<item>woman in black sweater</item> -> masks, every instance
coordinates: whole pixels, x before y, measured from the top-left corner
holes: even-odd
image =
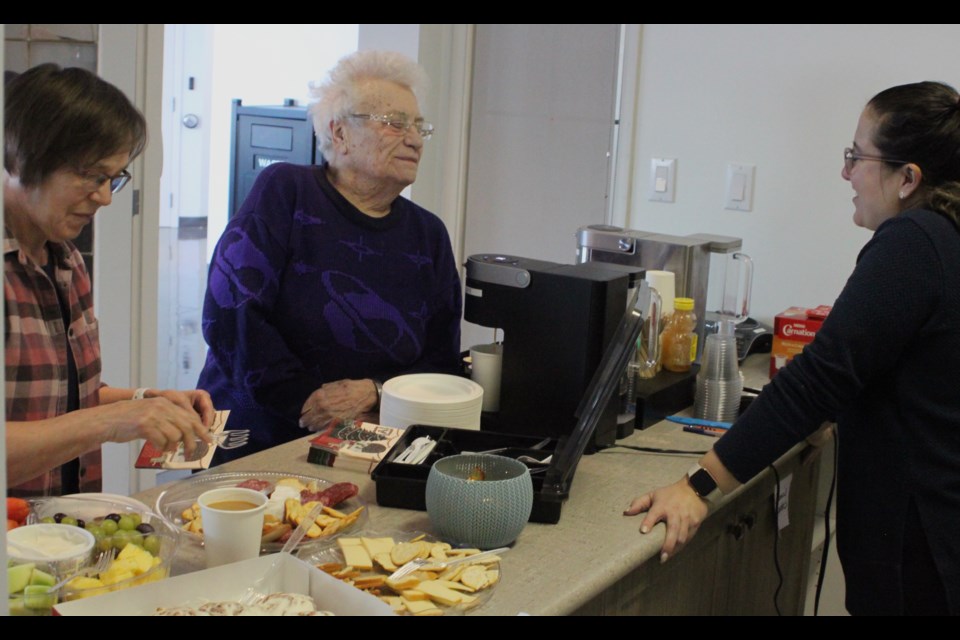
[[[779,373],[727,434],[680,481],[636,498],[624,514],[645,514],[639,530],[645,534],[660,520],[668,527],[660,558],[663,562],[693,537],[713,499],[747,481],[830,418],[838,423],[838,550],[845,574],[848,610],[854,614],[960,614],[960,261],[960,95],[942,83],[924,82],[886,89],[871,100],[860,117],[852,147],[845,150],[842,176],[855,189],[853,222],[876,232],[860,253],[854,271],[813,342]]]

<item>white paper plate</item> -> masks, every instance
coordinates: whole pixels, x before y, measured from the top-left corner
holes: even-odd
[[[469,379],[451,375],[426,373],[428,374],[413,374],[395,377],[383,384],[383,392],[401,401],[434,405],[443,405],[468,404],[482,398],[483,390],[481,386]]]

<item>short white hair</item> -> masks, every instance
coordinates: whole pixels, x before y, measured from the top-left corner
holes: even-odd
[[[332,144],[330,122],[342,120],[356,108],[355,87],[361,79],[378,79],[393,82],[411,90],[421,104],[428,88],[429,80],[424,68],[404,54],[388,51],[365,50],[358,51],[341,58],[321,84],[310,83],[310,93],[313,98],[309,108],[316,134],[320,141],[320,149],[326,159],[331,158]]]

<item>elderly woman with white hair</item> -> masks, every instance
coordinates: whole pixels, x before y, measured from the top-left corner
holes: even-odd
[[[456,373],[460,348],[461,286],[447,231],[438,217],[399,195],[415,178],[425,142],[434,130],[420,114],[418,98],[427,83],[423,68],[400,54],[365,50],[343,58],[320,86],[314,86],[311,112],[325,161],[321,166],[274,165],[263,171],[236,216],[229,223],[214,252],[205,302],[203,332],[210,349],[198,386],[209,391],[218,407],[233,410],[227,427],[252,429],[251,446],[217,454],[216,463],[303,436],[302,428],[319,429],[334,418],[346,418],[377,410],[382,381],[398,375],[417,372]]]

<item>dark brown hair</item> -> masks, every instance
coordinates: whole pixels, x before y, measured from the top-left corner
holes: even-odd
[[[877,94],[867,105],[877,119],[873,142],[882,155],[916,164],[922,171],[922,182],[910,204],[939,212],[947,216],[960,227],[960,96],[955,89],[943,83],[927,81],[893,87]]]
[[[52,172],[65,167],[82,171],[103,159],[118,153],[129,152],[131,160],[141,152],[146,142],[146,124],[143,116],[119,89],[90,72],[79,68],[62,68],[54,64],[43,64],[32,68],[7,82],[5,87],[4,126],[5,131],[4,166],[8,173],[16,175],[24,186],[40,185]]]

